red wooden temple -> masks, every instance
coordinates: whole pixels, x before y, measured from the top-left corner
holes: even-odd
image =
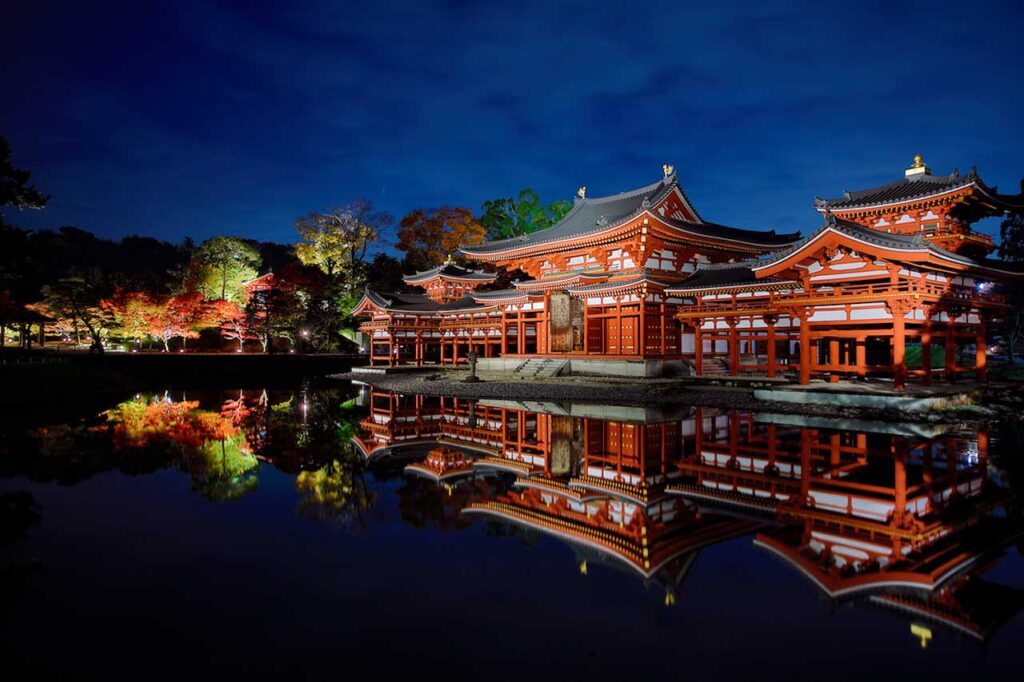
[[[591,198],[581,186],[573,209],[553,227],[513,238],[460,247],[463,255],[487,268],[526,273],[508,289],[488,290],[497,275],[451,263],[404,278],[408,284],[425,289],[425,294],[367,292],[353,313],[367,318],[359,330],[370,339],[370,364],[459,364],[472,350],[482,359],[482,369],[515,369],[531,358],[560,361],[556,371],[650,377],[674,369],[697,374],[757,374],[773,377],[789,372],[803,384],[816,377],[888,375],[901,387],[910,375],[932,381],[934,360],[947,380],[967,371],[985,381],[989,322],[1007,310],[998,283],[1023,277],[1018,267],[986,257],[994,248],[991,238],[970,228],[979,219],[1024,209],[1024,194],[1006,195],[985,184],[975,171],[937,176],[917,157],[901,179],[883,186],[815,202],[825,222],[808,237],[728,227],[702,219],[684,192],[671,165],[657,183],[612,196]],[[962,359],[960,350],[973,345],[973,357]],[[908,345],[919,349],[908,363]]]

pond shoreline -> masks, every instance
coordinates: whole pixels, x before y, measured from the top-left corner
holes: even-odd
[[[793,403],[754,398],[754,387],[710,385],[670,379],[629,380],[588,377],[558,377],[550,379],[515,380],[509,377],[484,377],[478,383],[463,383],[468,372],[449,370],[442,372],[425,372],[386,374],[370,374],[351,372],[329,375],[329,379],[339,381],[356,381],[381,389],[402,393],[447,396],[458,398],[635,405],[685,405],[697,407],[715,407],[773,413],[836,418],[868,419],[891,422],[946,423],[953,422],[978,423],[1009,416],[1018,417],[1024,409],[1024,388],[1017,384],[1000,385],[976,391],[977,397],[967,401],[955,401],[939,409],[915,410],[824,404],[817,402]]]

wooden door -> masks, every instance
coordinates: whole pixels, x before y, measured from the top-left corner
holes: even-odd
[[[604,320],[604,352],[607,354],[620,354],[620,320],[617,318],[608,318]]]
[[[549,296],[549,328],[550,352],[569,352],[573,349],[572,305],[573,299],[565,292],[552,292]]]

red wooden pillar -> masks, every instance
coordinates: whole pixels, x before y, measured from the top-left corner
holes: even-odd
[[[660,305],[660,352],[662,356],[666,355],[667,350],[666,327],[666,307],[663,300]]]
[[[799,331],[800,353],[800,385],[806,385],[810,383],[811,369],[810,332],[808,320],[809,316],[805,308],[802,315],[797,316],[800,323]]]
[[[921,343],[921,358],[922,380],[925,385],[930,385],[932,382],[932,376],[931,367],[932,363],[931,340],[931,312],[926,310],[925,314],[926,316],[923,323],[920,337]]]
[[[979,473],[983,482],[987,481],[987,463],[989,451],[989,440],[987,428],[983,426],[978,429],[977,447],[978,455],[978,465]]]
[[[775,326],[778,318],[771,316],[765,316],[764,319],[767,325],[767,377],[773,378],[777,375],[776,358],[776,351],[777,343]]]
[[[867,366],[866,361],[866,336],[858,336],[855,340],[855,357],[856,369],[858,376],[863,377],[866,375],[866,370]]]
[[[902,307],[896,307],[893,313],[893,346],[892,350],[893,356],[894,386],[895,390],[904,390],[906,381],[905,342],[905,319]]]
[[[726,319],[729,329],[729,357],[730,375],[734,376],[738,375],[739,365],[739,347],[737,327],[738,320],[734,316]]]
[[[902,448],[894,447],[894,461],[895,495],[894,499],[895,503],[893,522],[899,523],[906,514],[907,496],[907,484],[905,454],[902,452]]]
[[[703,375],[703,354],[702,319],[697,318],[692,320],[694,327],[695,353],[694,369],[697,376]]]
[[[956,377],[956,326],[953,318],[954,314],[951,310],[947,315],[948,320],[945,335],[945,371],[946,377],[949,382],[955,381]]]
[[[986,322],[985,318],[979,314],[979,322],[976,331],[976,338],[975,342],[976,346],[976,377],[978,382],[985,382],[988,380],[987,359],[987,345]]]
[[[811,464],[812,444],[817,435],[817,431],[805,428],[801,430],[800,454],[801,458],[800,485],[800,493],[799,504],[806,505],[810,499]]]
[[[638,294],[639,300],[639,317],[637,335],[639,338],[634,340],[634,344],[638,355],[642,357],[646,356],[647,348],[647,341],[646,310],[647,306],[646,297],[646,288],[643,288]]]

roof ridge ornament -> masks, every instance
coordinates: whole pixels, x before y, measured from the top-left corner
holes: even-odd
[[[674,166],[670,164],[663,164],[663,169],[664,177],[667,178],[671,177],[675,172]]]
[[[599,218],[597,219],[596,224],[601,226],[605,226],[608,225],[608,221],[604,214],[601,214]]]
[[[584,184],[578,188],[577,193],[577,197],[580,199],[585,199],[586,197],[586,192],[587,188]]]
[[[960,168],[954,168],[950,173],[949,175],[949,179],[954,180],[958,179],[960,174],[959,169]]]
[[[644,209],[648,209],[651,207],[651,203],[649,197],[645,197],[643,201],[642,202],[641,207]]]
[[[922,154],[915,154],[912,166],[905,170],[905,178],[909,178],[921,175],[931,175],[931,169],[924,163]]]

